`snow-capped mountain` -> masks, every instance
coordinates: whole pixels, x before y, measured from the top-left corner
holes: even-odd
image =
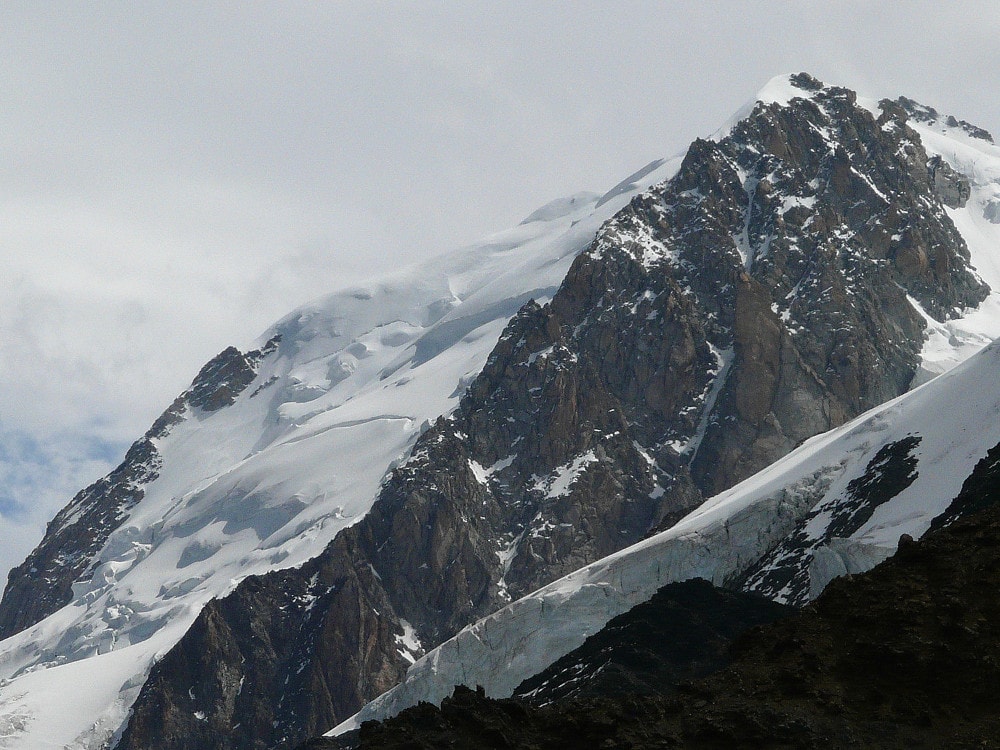
[[[328,729],[405,676],[406,684],[366,711],[369,716],[468,681],[506,691],[645,595],[650,584],[707,572],[791,602],[810,597],[839,570],[868,567],[890,552],[900,532],[921,534],[933,508],[909,504],[913,488],[872,510],[868,494],[890,467],[926,489],[928,460],[950,461],[953,445],[974,465],[981,443],[949,441],[949,419],[976,407],[935,396],[962,377],[989,397],[980,372],[992,350],[849,428],[844,422],[969,357],[1000,330],[1000,163],[1000,151],[983,131],[906,100],[874,104],[800,74],[777,79],[713,139],[696,141],[683,158],[651,164],[603,196],[583,194],[541,208],[517,228],[372,287],[339,293],[292,313],[242,353],[232,348],[212,361],[110,476],[81,493],[50,525],[45,541],[11,577],[0,611],[0,718],[8,747],[270,747],[287,745]],[[838,428],[731,491],[719,493],[829,428]],[[554,625],[549,635],[527,637],[522,618]],[[570,578],[520,598],[570,572]]]

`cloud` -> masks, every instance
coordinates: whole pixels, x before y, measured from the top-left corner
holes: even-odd
[[[992,95],[1000,56],[1000,12],[995,3],[824,4],[723,3],[624,3],[379,5],[366,2],[144,6],[17,2],[6,5],[0,35],[4,105],[0,110],[0,353],[0,514],[10,529],[41,531],[43,522],[148,427],[210,357],[229,344],[247,345],[274,320],[308,299],[510,226],[553,198],[587,189],[602,191],[654,158],[670,155],[715,128],[776,73],[803,70],[876,96],[905,94],[993,130],[1000,130],[1000,100]]]
[[[42,530],[54,511],[63,505],[80,489],[107,473],[118,460],[124,446],[95,439],[90,433],[46,435],[43,441],[35,436],[0,423],[0,540],[0,580],[6,580],[7,571],[22,562],[40,540]]]

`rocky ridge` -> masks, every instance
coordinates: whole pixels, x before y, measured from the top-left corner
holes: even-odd
[[[941,203],[954,200],[956,173],[939,179],[903,107],[885,101],[878,116],[857,104],[853,93],[799,74],[789,81],[794,95],[787,103],[761,103],[723,138],[693,143],[676,176],[638,197],[601,230],[590,249],[578,258],[549,306],[528,303],[515,316],[455,413],[431,426],[385,484],[371,513],[300,571],[249,579],[230,598],[206,608],[189,635],[155,667],[118,747],[281,747],[328,727],[401,675],[412,659],[480,616],[560,576],[670,525],[701,500],[766,466],[807,438],[907,390],[918,364],[925,313],[942,320],[984,299],[989,289],[968,269],[969,252]],[[263,637],[278,619],[293,639]],[[166,727],[157,745],[150,727]]]
[[[80,492],[48,525],[43,540],[23,563],[10,571],[0,604],[0,640],[32,626],[71,601],[73,583],[88,580],[93,575],[98,555],[110,536],[145,495],[144,487],[157,478],[163,463],[156,442],[167,436],[174,426],[199,412],[208,413],[228,406],[251,383],[262,360],[275,351],[280,340],[277,336],[259,349],[244,353],[230,346],[205,365],[190,385],[153,424],[143,437],[130,447],[120,465],[108,475]]]

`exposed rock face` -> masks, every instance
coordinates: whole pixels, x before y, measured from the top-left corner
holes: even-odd
[[[734,222],[683,234],[670,243],[688,285],[700,296],[722,301],[717,319],[729,328],[715,346],[734,348],[734,364],[691,470],[698,484],[711,494],[767,465],[810,434],[825,430],[905,389],[913,373],[921,326],[904,295],[908,293],[936,318],[946,318],[954,307],[978,303],[986,291],[974,276],[963,270],[968,251],[936,199],[926,166],[928,158],[915,134],[888,103],[878,121],[854,105],[853,93],[832,87],[814,94],[809,102],[783,109],[771,104],[738,125],[728,139],[702,147],[731,192],[730,204],[739,206],[739,191],[744,193],[743,227]],[[736,255],[745,268],[728,287],[720,274],[706,274],[700,260],[713,247],[729,247],[730,265]],[[678,174],[679,204],[685,195],[710,196],[701,167]],[[726,310],[736,312],[731,324],[726,320]],[[686,220],[673,233],[683,233]]]
[[[325,554],[299,569],[278,572],[266,578],[251,578],[230,597],[209,603],[181,644],[154,666],[144,694],[146,698],[132,718],[118,746],[140,748],[237,747],[270,748],[287,743],[289,738],[326,731],[330,723],[372,694],[379,694],[400,680],[408,663],[398,655],[398,622],[363,549],[357,548],[357,534],[340,534]]]
[[[971,187],[968,180],[954,170],[939,155],[929,159],[928,166],[933,188],[943,204],[951,208],[960,208],[965,206],[971,194]]]
[[[1000,490],[996,468],[999,445],[975,468],[952,507],[965,509],[951,524],[917,541],[902,539],[896,556],[869,573],[834,582],[818,600],[796,615],[745,633],[726,655],[731,661],[706,679],[678,684],[669,656],[670,642],[651,632],[620,626],[632,617],[640,623],[639,607],[614,621],[591,641],[602,640],[607,660],[623,672],[616,684],[626,689],[562,695],[540,709],[519,700],[494,700],[463,687],[439,709],[425,702],[383,723],[365,723],[356,738],[316,738],[302,749],[478,747],[482,748],[601,747],[660,748],[678,747],[747,748],[772,747],[820,748],[995,747],[1000,725],[995,709],[995,687],[1000,677],[1000,602],[993,594],[1000,583]],[[638,643],[656,654],[656,659],[628,662]],[[582,648],[576,661],[589,664]]]
[[[916,122],[931,124],[943,122],[950,128],[959,128],[972,138],[976,138],[994,144],[993,136],[987,131],[964,120],[959,120],[953,116],[942,117],[935,108],[923,105],[906,97],[899,97],[894,103]]]
[[[236,398],[253,380],[261,359],[275,349],[278,343],[276,339],[271,341],[262,349],[244,354],[234,347],[229,347],[207,363],[198,374],[188,392],[184,396],[189,406],[211,412],[232,404]]]
[[[400,675],[419,648],[437,645],[465,625],[524,593],[670,525],[695,504],[771,463],[802,441],[906,390],[916,369],[924,322],[907,295],[938,319],[983,300],[988,290],[967,268],[968,250],[943,208],[923,147],[900,105],[885,102],[879,119],[855,104],[854,94],[800,75],[792,79],[803,95],[788,106],[761,104],[724,139],[694,142],[676,176],[636,199],[601,230],[590,249],[578,258],[549,306],[529,303],[515,316],[454,415],[429,427],[406,462],[388,478],[371,512],[304,569],[248,580],[226,601],[205,611],[195,627],[157,667],[139,699],[119,748],[284,748],[338,722]],[[272,704],[263,709],[209,686],[229,684],[237,677]],[[285,631],[298,633],[294,659],[265,636],[279,619]],[[288,599],[318,572],[323,585],[338,585],[335,599],[311,593]],[[351,586],[337,582],[323,571],[354,571]],[[160,723],[170,727],[169,740],[150,731]]]
[[[144,495],[144,486],[156,479],[162,463],[155,442],[163,437],[193,409],[212,411],[228,406],[252,380],[261,359],[274,350],[278,343],[275,339],[261,349],[245,354],[230,346],[204,366],[192,383],[154,423],[148,432],[129,449],[122,463],[108,475],[82,491],[49,523],[42,542],[21,565],[11,570],[0,606],[0,639],[8,637],[35,624],[71,601],[73,583],[90,577],[96,557],[110,536]]]

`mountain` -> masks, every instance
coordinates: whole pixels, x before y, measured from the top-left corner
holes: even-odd
[[[306,745],[312,750],[331,747],[396,748],[476,747],[481,748],[599,747],[818,748],[995,747],[1000,725],[995,710],[1000,644],[996,590],[1000,582],[1000,444],[981,459],[932,532],[919,542],[903,538],[898,554],[869,573],[838,580],[800,614],[749,631],[713,655],[712,676],[690,683],[685,662],[663,630],[688,643],[688,622],[707,619],[709,638],[695,641],[691,653],[697,654],[719,637],[714,625],[737,625],[742,607],[736,594],[692,583],[667,585],[650,600],[618,618],[531,683],[519,687],[520,700],[495,700],[461,687],[438,708],[424,703],[382,724],[369,722],[351,743],[322,737]]]
[[[41,546],[12,574],[0,608],[0,715],[12,728],[9,746],[244,748],[289,746],[330,728],[406,676],[404,694],[431,696],[421,679],[459,684],[529,639],[519,665],[487,685],[493,695],[545,667],[539,660],[561,655],[640,599],[610,595],[615,556],[623,547],[663,555],[664,565],[644,568],[645,586],[698,574],[676,561],[683,528],[708,538],[697,569],[785,601],[802,603],[841,570],[867,567],[889,554],[896,539],[865,536],[873,519],[910,491],[872,507],[890,488],[927,486],[919,462],[944,436],[905,410],[924,432],[865,432],[872,445],[851,444],[843,423],[964,360],[1000,330],[1000,264],[994,250],[1000,235],[1000,154],[986,132],[905,99],[876,104],[802,74],[775,80],[729,126],[670,162],[654,162],[603,196],[583,194],[544,207],[515,229],[371,287],[338,293],[289,315],[243,353],[231,348],[212,361],[110,476],[81,493],[51,524]],[[816,434],[831,430],[848,457],[799,450],[811,473],[768,473],[746,480]],[[553,620],[552,637],[530,637],[506,620],[514,612]],[[559,625],[561,599],[580,605],[575,629]],[[485,642],[490,652],[455,662],[449,650]],[[713,523],[721,518],[735,529],[726,546]],[[931,391],[960,369],[940,376],[911,397]],[[762,524],[765,509],[782,511]]]
[[[761,104],[718,140],[695,142],[672,177],[639,196],[602,227],[590,248],[576,259],[549,306],[527,303],[514,317],[456,411],[421,435],[409,459],[388,478],[370,514],[294,576],[264,576],[207,611],[170,655],[158,663],[137,702],[120,747],[147,747],[154,727],[166,727],[164,747],[283,746],[334,723],[378,688],[371,675],[393,682],[409,660],[522,594],[672,524],[712,492],[770,463],[806,438],[905,390],[918,371],[925,306],[944,321],[987,293],[967,265],[968,247],[947,213],[918,134],[905,124],[905,110],[888,102],[877,118],[844,89],[825,88],[806,76],[779,90],[801,94],[792,106]],[[440,673],[451,684],[464,682],[476,660],[459,640],[462,659],[444,652]],[[496,662],[509,680],[530,675],[506,666],[517,645]],[[293,639],[260,643],[278,620]],[[193,693],[204,722],[177,708]],[[759,146],[765,140],[787,157],[783,160]],[[748,551],[754,561],[770,549],[762,544]],[[538,638],[552,656],[563,646]],[[949,184],[964,185],[972,186],[955,171]],[[237,694],[232,674],[246,680]]]

